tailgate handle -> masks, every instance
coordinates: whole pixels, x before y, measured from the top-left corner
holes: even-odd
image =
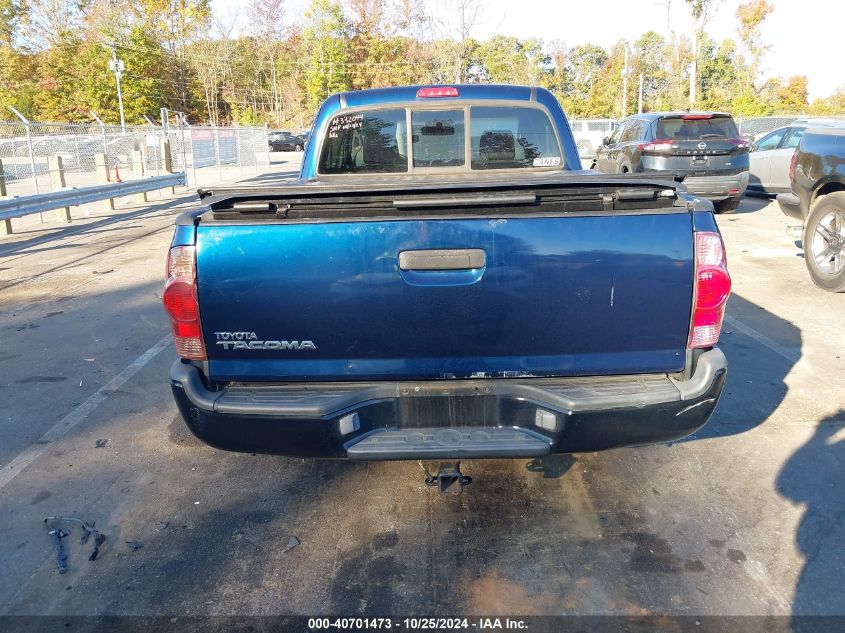
[[[399,266],[401,270],[463,270],[484,268],[486,264],[486,252],[481,249],[446,249],[444,250],[424,250],[404,251],[399,254]]]

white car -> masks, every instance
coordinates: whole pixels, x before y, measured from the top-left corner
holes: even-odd
[[[752,193],[771,194],[786,193],[791,191],[789,168],[792,157],[807,127],[817,127],[842,126],[842,121],[819,119],[798,119],[790,124],[779,128],[761,136],[752,144],[749,155],[749,179],[748,190]]]

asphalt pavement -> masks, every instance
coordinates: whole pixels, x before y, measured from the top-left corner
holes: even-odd
[[[167,375],[175,356],[160,302],[164,261],[174,216],[194,203],[193,195],[178,194],[144,206],[125,205],[112,215],[94,214],[69,226],[42,224],[0,242],[0,614],[85,615],[346,614],[617,614],[744,615],[845,614],[845,294],[831,295],[812,286],[794,238],[784,231],[790,222],[770,200],[746,198],[737,213],[717,217],[726,241],[734,288],[721,345],[731,363],[726,391],[711,422],[695,436],[674,444],[532,460],[464,462],[475,482],[460,497],[445,497],[426,487],[416,462],[365,464],[228,453],[204,446],[190,435],[174,406]],[[92,544],[80,545],[77,531],[67,538],[68,572],[60,576],[42,520],[49,515],[73,515],[95,523],[107,538],[96,561],[87,561]]]

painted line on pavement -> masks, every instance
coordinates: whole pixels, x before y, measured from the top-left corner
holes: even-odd
[[[794,364],[798,363],[801,357],[800,352],[783,346],[767,336],[741,321],[733,317],[725,315],[725,323],[729,325],[735,329],[752,338],[778,355]]]
[[[171,337],[169,334],[143,353],[112,379],[60,420],[33,445],[23,451],[10,462],[0,469],[0,489],[2,489],[22,471],[47,451],[56,440],[60,439],[89,415],[114,392],[122,386],[152,360],[157,354],[170,345]]]

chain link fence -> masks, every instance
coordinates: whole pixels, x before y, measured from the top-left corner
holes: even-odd
[[[189,188],[241,177],[269,166],[269,152],[266,127],[228,127],[191,126],[179,121],[178,125],[152,126],[113,126],[97,124],[58,124],[21,122],[0,122],[0,196],[23,196],[49,192],[64,188],[90,186],[107,182],[124,181],[182,171],[186,173]]]
[[[778,116],[758,117],[744,118],[740,116],[735,117],[736,123],[741,134],[745,137],[751,140],[755,140],[768,133],[781,127],[788,126],[797,122],[805,122],[844,121],[845,117],[837,115],[833,116],[817,117],[809,117],[805,115],[782,115]]]
[[[801,118],[800,115],[786,115],[782,116],[756,117],[743,118],[737,115],[734,119],[740,134],[748,140],[754,141],[761,136],[781,127],[787,126]]]

